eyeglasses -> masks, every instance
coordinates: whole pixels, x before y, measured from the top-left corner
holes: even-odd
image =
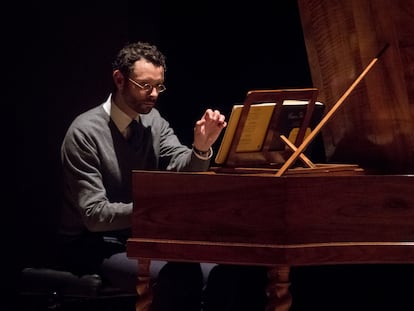
[[[149,83],[141,84],[139,83],[130,78],[127,79],[135,85],[139,87],[143,90],[147,92],[153,92],[151,91],[155,88],[158,93],[161,93],[165,91],[166,89],[165,85],[161,84],[155,85],[147,84]]]

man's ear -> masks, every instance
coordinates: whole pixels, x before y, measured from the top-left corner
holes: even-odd
[[[113,78],[114,82],[118,89],[121,89],[123,86],[125,82],[125,78],[121,72],[118,69],[113,71]]]

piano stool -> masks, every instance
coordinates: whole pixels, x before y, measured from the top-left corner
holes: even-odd
[[[20,310],[30,310],[35,311],[52,310],[61,311],[74,310],[78,311],[89,310],[103,310],[130,311],[135,310],[135,304],[137,297],[137,293],[125,292],[120,289],[105,285],[101,277],[96,274],[78,276],[70,272],[46,268],[38,268],[26,267],[21,272],[20,278],[19,298]]]

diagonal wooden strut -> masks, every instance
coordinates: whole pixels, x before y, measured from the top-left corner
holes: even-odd
[[[306,138],[302,143],[277,172],[276,176],[281,177],[286,171],[296,160],[303,152],[320,131],[322,128],[329,120],[350,94],[365,76],[375,64],[379,58],[385,51],[389,46],[387,43],[382,50],[378,54],[368,65],[364,70],[356,79],[335,104],[332,108],[323,118],[310,134]]]
[[[306,165],[310,168],[315,168],[316,166],[311,160],[302,153],[299,156],[299,157],[305,165]],[[297,147],[284,135],[280,135],[280,137],[285,144],[293,151],[297,151]]]

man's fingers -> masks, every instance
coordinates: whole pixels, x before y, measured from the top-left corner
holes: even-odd
[[[219,110],[217,110],[207,109],[205,113],[204,118],[206,121],[215,122],[217,125],[222,126],[226,124],[225,121],[225,116],[222,114],[221,114]]]

